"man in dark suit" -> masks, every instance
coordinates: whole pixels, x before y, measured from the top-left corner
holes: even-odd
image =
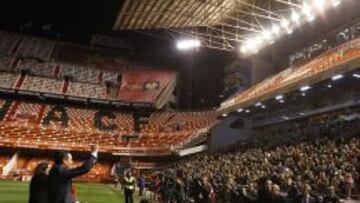
[[[300,194],[300,195],[296,197],[294,202],[297,203],[317,203],[317,199],[310,195],[311,187],[309,184],[304,184],[302,188],[302,194]]]
[[[49,174],[48,181],[49,199],[51,203],[74,203],[74,201],[71,193],[72,181],[73,178],[80,176],[89,172],[96,162],[98,154],[98,146],[92,146],[91,149],[92,153],[90,158],[86,161],[79,167],[75,168],[70,168],[73,162],[72,159],[72,155],[68,152],[56,152],[54,158],[54,164]]]
[[[324,197],[323,202],[324,203],[338,203],[340,202],[340,198],[336,195],[334,186],[330,186],[328,189],[328,194]]]
[[[271,189],[272,187],[272,181],[270,179],[266,179],[262,186],[259,188],[258,193],[258,203],[271,203],[272,197]]]
[[[281,191],[279,186],[277,184],[273,184],[272,187],[272,198],[271,203],[285,203],[287,202],[285,197],[280,194]]]

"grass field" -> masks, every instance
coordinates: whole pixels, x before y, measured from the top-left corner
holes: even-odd
[[[76,183],[78,191],[78,198],[81,203],[120,203],[124,202],[123,197],[119,189],[117,190],[109,185],[103,184],[81,183]],[[0,181],[0,203],[28,203],[28,192],[29,184],[25,182],[4,181]],[[135,198],[136,202],[138,202],[138,198]]]

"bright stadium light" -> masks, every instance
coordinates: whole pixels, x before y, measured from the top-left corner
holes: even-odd
[[[300,20],[300,16],[298,12],[294,11],[292,11],[291,18],[291,20],[297,24],[299,24]]]
[[[284,16],[280,19],[280,23],[272,24],[272,27],[267,30],[263,30],[260,36],[255,37],[251,40],[249,40],[243,44],[239,48],[240,51],[245,54],[253,54],[257,52],[266,45],[269,45],[274,43],[276,39],[287,34],[289,35],[293,33],[299,26],[307,22],[311,22],[315,20],[318,14],[323,14],[326,9],[333,7],[337,7],[343,1],[339,0],[303,0],[302,6],[301,4],[298,8],[290,10],[289,16]],[[260,40],[257,39],[260,38]]]
[[[290,25],[290,22],[286,19],[282,19],[281,22],[281,26],[286,29],[288,29]]]
[[[304,92],[310,89],[311,89],[311,87],[307,85],[300,88],[301,93],[302,92]]]
[[[284,98],[284,96],[282,95],[278,95],[274,98],[277,100],[280,100]]]
[[[354,73],[352,76],[356,78],[360,79],[360,74]]]
[[[344,75],[340,74],[336,75],[335,74],[332,78],[333,82],[334,81],[338,80],[344,77]]]
[[[241,48],[241,52],[244,53],[246,53],[250,51],[253,53],[256,53],[258,51],[261,44],[263,40],[261,36],[258,36],[252,39],[249,39]]]
[[[243,109],[241,108],[236,111],[239,113],[243,112]]]
[[[313,0],[312,3],[315,8],[320,11],[323,11],[325,9],[326,5],[325,0]]]
[[[272,29],[272,33],[275,33],[273,34],[278,35],[280,32],[280,27],[277,25],[273,25]]]
[[[250,40],[244,45],[246,46],[248,50],[255,50],[256,49],[256,45],[257,45],[255,40]]]
[[[255,104],[255,107],[258,107],[262,105],[259,101],[258,103]]]
[[[223,113],[222,116],[223,117],[227,117],[229,115],[227,113]]]
[[[271,40],[272,36],[272,35],[271,31],[267,30],[264,30],[262,34],[263,38],[268,41]]]
[[[289,28],[291,29],[287,29],[287,34],[289,34],[289,35],[293,33],[293,29]]]
[[[262,36],[258,36],[254,39],[253,43],[255,44],[256,49],[262,44],[263,40]]]
[[[309,5],[305,3],[304,5],[303,3],[302,9],[302,13],[307,17],[308,21],[312,21],[316,18],[315,17],[313,13],[312,9]]]
[[[198,48],[201,46],[201,42],[197,39],[182,39],[184,40],[179,40],[176,45],[177,49],[182,50],[189,50],[193,49]]]
[[[247,45],[242,45],[240,49],[241,53],[243,53],[244,54],[248,52],[249,48]]]
[[[336,7],[340,5],[341,1],[339,0],[331,0],[331,3],[333,7]]]

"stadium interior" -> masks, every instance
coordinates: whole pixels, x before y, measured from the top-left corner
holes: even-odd
[[[356,0],[116,0],[110,1],[83,0],[12,2],[0,8],[0,202],[24,203],[28,201],[29,183],[38,164],[44,162],[55,166],[53,156],[59,151],[70,151],[74,158],[73,168],[81,165],[88,157],[91,146],[99,146],[98,160],[90,172],[74,179],[74,184],[78,191],[73,193],[74,201],[82,203],[104,203],[124,201],[121,187],[124,174],[130,170],[135,178],[145,180],[145,194],[136,195],[136,201],[167,203],[180,202],[221,203],[311,203],[360,202],[360,1]]]

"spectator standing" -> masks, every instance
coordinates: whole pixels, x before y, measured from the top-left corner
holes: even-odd
[[[317,201],[314,197],[310,195],[311,188],[309,184],[304,184],[302,189],[302,193],[296,198],[294,202],[297,203],[317,203]]]
[[[138,179],[138,184],[139,192],[139,196],[142,196],[145,188],[145,178],[141,175]]]
[[[132,175],[130,170],[128,170],[125,175],[124,178],[124,183],[123,188],[124,186],[125,203],[132,203],[134,202],[133,197],[134,189],[135,191],[136,180]]]
[[[40,162],[36,167],[32,178],[30,182],[30,190],[29,203],[49,203],[48,194],[48,189],[47,191],[48,185],[48,177],[49,167],[47,162]]]
[[[82,175],[88,173],[95,164],[97,160],[98,152],[98,146],[91,146],[91,157],[86,161],[79,167],[75,168],[71,168],[73,163],[72,156],[69,152],[59,152],[55,153],[54,160],[55,164],[50,171],[48,181],[48,189],[49,199],[51,203],[73,203],[74,201],[71,191],[72,187],[72,179]]]

